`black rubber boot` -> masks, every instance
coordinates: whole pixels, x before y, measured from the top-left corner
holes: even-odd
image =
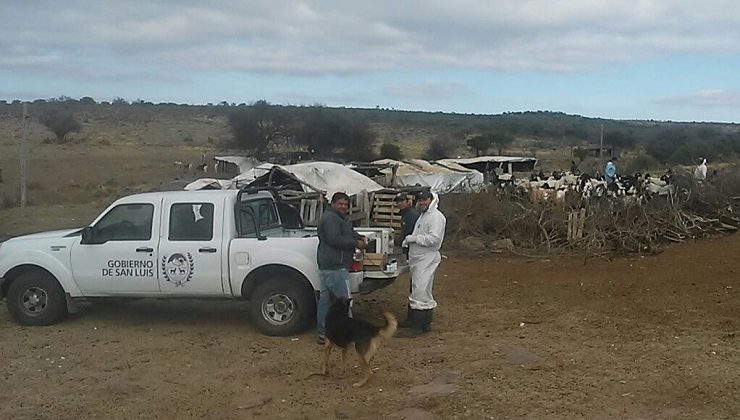
[[[417,323],[414,318],[417,314],[410,308],[410,304],[408,307],[407,305],[407,310],[406,319],[402,321],[399,322],[398,327],[401,328],[413,328]]]
[[[431,326],[433,315],[433,309],[428,309],[430,310],[426,310],[422,311],[422,317],[421,330],[424,332],[430,332],[431,330]]]
[[[399,330],[396,336],[402,338],[413,338],[424,334],[423,328],[425,320],[425,311],[419,310],[410,309],[409,326],[405,329]]]

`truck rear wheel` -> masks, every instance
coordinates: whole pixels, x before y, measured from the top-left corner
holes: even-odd
[[[314,294],[303,282],[287,277],[275,277],[264,281],[255,288],[250,297],[250,317],[260,331],[270,336],[286,336],[295,334],[306,328],[310,321],[314,319],[316,306]]]
[[[55,323],[67,314],[66,300],[64,291],[55,278],[46,271],[36,269],[27,271],[19,276],[10,284],[6,298],[8,310],[13,319],[21,325],[41,326]]]

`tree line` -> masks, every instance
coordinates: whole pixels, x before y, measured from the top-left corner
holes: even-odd
[[[272,154],[287,150],[304,151],[309,159],[327,159],[331,158],[350,161],[375,159],[377,155],[374,148],[376,140],[376,135],[366,122],[353,120],[335,109],[318,106],[285,108],[260,100],[249,106],[238,107],[227,117],[233,136],[234,145],[248,151],[258,159],[263,159]]]
[[[462,146],[466,146],[474,156],[495,153],[502,154],[518,139],[537,140],[544,145],[573,147],[575,158],[584,159],[591,149],[599,144],[602,125],[604,132],[604,144],[619,154],[625,151],[636,151],[661,163],[694,163],[699,157],[730,160],[740,156],[740,126],[731,124],[667,122],[661,121],[625,121],[590,118],[556,112],[542,111],[507,113],[491,115],[443,113],[371,109],[331,108],[318,105],[308,106],[274,105],[262,100],[251,104],[222,102],[208,105],[188,105],[168,103],[155,104],[141,100],[127,101],[119,97],[109,102],[97,102],[89,96],[77,100],[63,96],[46,100],[40,99],[32,102],[39,121],[53,132],[58,142],[68,141],[70,133],[79,132],[82,127],[77,120],[80,112],[94,110],[114,112],[116,116],[136,119],[154,113],[165,113],[176,118],[194,113],[223,118],[228,122],[234,146],[258,157],[285,150],[303,151],[312,159],[365,160],[377,158],[404,159],[400,146],[406,133],[423,133],[427,143],[420,157],[433,160],[451,156]],[[378,127],[396,132],[379,145],[377,131]],[[0,109],[19,108],[20,101],[9,102],[0,100]]]

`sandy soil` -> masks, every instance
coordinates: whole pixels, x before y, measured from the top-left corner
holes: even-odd
[[[311,331],[297,337],[277,338],[261,336],[246,319],[245,303],[217,301],[154,301],[96,302],[56,326],[28,328],[15,325],[4,311],[0,312],[0,418],[382,418],[667,418],[738,418],[740,414],[740,349],[738,345],[740,272],[738,235],[670,247],[662,255],[605,261],[565,260],[549,261],[502,257],[479,259],[451,256],[442,263],[435,290],[439,304],[432,334],[416,339],[393,338],[376,354],[376,379],[363,389],[350,388],[361,373],[351,358],[342,366],[339,354],[334,354],[331,377],[307,377],[318,369],[320,349]],[[408,277],[402,277],[395,285],[376,294],[357,298],[357,314],[378,321],[381,307],[403,313]]]

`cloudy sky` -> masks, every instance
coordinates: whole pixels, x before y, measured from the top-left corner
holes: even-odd
[[[100,0],[94,1],[0,0],[3,34],[0,38],[0,100],[91,96],[98,100],[124,99],[182,103],[253,102],[259,99],[285,104],[325,104],[331,106],[394,108],[398,109],[493,114],[511,111],[548,110],[605,118],[740,122],[740,7],[736,0],[616,0],[344,1]]]

